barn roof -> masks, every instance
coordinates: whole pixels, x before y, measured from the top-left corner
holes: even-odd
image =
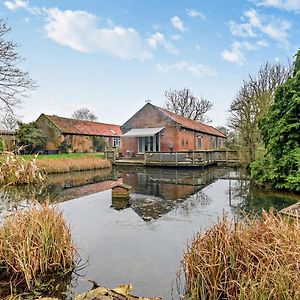
[[[95,135],[103,136],[118,137],[122,135],[121,130],[119,125],[111,124],[101,123],[90,121],[73,119],[69,118],[61,117],[54,115],[45,115],[45,117],[49,119],[62,133],[69,134],[90,135],[97,136]]]
[[[188,118],[178,115],[163,108],[156,106],[155,106],[157,109],[170,118],[182,126],[182,127],[205,133],[212,135],[226,138],[226,134],[225,136],[222,132],[213,127],[197,121],[192,120]]]

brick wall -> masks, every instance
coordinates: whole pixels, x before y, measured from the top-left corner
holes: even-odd
[[[164,152],[198,150],[216,149],[219,145],[218,141],[212,143],[212,138],[216,138],[214,136],[202,133],[201,134],[202,137],[201,142],[201,148],[198,147],[198,137],[199,133],[192,130],[181,128],[176,122],[169,118],[154,107],[150,105],[146,105],[121,127],[123,134],[134,128],[146,128],[165,127],[160,133],[160,150]],[[124,156],[129,156],[129,153],[133,153],[136,155],[138,152],[138,137],[121,137],[121,151]]]
[[[41,115],[36,122],[36,123],[38,127],[43,133],[46,139],[46,142],[45,149],[50,150],[57,150],[58,146],[64,139],[63,135],[61,133],[56,126],[55,126],[43,115]]]

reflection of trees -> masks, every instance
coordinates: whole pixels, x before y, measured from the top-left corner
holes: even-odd
[[[184,202],[180,204],[176,210],[178,212],[182,215],[190,215],[192,211],[196,208],[203,208],[209,205],[212,201],[212,199],[206,195],[203,191],[199,191],[194,194],[188,197]]]
[[[65,200],[65,195],[62,193],[66,190],[72,190],[72,188],[83,187],[88,185],[114,179],[118,176],[115,174],[114,170],[104,169],[105,170],[100,170],[80,172],[76,172],[60,174],[50,175],[44,184],[34,185],[8,186],[0,188],[0,212],[8,211],[34,201],[43,202],[41,201],[60,202]]]
[[[258,188],[252,181],[243,177],[242,171],[239,179],[233,180],[229,180],[229,202],[230,206],[234,208],[236,215],[250,214],[249,213],[253,214],[260,213],[263,209],[268,210],[274,208],[278,211],[296,202],[296,199],[291,199],[284,195],[285,194],[280,194],[274,191],[269,191]]]

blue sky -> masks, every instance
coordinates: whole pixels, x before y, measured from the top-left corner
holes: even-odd
[[[285,64],[299,49],[300,41],[300,0],[188,0],[184,1],[154,0],[136,0],[44,1],[6,0],[1,3],[0,13],[2,18],[6,18],[12,30],[8,37],[18,42],[21,46],[18,50],[25,59],[21,66],[30,71],[31,77],[37,81],[38,87],[23,104],[19,112],[24,121],[36,120],[40,113],[55,114],[68,117],[78,108],[87,107],[94,111],[100,122],[122,124],[139,109],[143,106],[148,98],[156,105],[164,105],[164,91],[169,88],[180,89],[184,87],[190,88],[194,94],[210,100],[214,105],[209,115],[215,125],[226,124],[230,104],[242,83],[249,73],[255,74],[261,64],[267,61],[273,62],[279,61]]]

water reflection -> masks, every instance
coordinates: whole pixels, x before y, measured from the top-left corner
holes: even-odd
[[[161,296],[165,299],[170,299],[171,282],[174,278],[188,240],[192,238],[196,231],[204,230],[214,224],[224,211],[231,217],[242,209],[253,211],[274,207],[279,209],[296,201],[300,197],[258,190],[252,185],[246,172],[242,170],[221,168],[194,169],[125,168],[117,168],[108,170],[71,173],[51,176],[43,186],[10,188],[0,189],[0,210],[5,211],[25,205],[33,199],[44,202],[46,198],[59,204],[72,228],[72,236],[78,248],[83,261],[89,260],[89,264],[85,270],[85,278],[90,278],[110,288],[129,281],[133,282],[135,294],[154,297]],[[132,186],[128,199],[113,199],[111,189],[115,184],[123,183]],[[85,292],[92,286],[86,281],[80,278],[75,293]]]
[[[298,198],[288,197],[284,194],[280,195],[260,190],[253,186],[246,171],[225,168],[185,169],[146,168],[138,167],[122,167],[102,170],[51,175],[43,185],[37,186],[9,187],[0,189],[0,210],[5,211],[24,206],[33,200],[39,201],[62,202],[108,190],[117,185],[123,183],[131,186],[129,199],[111,199],[111,209],[119,210],[130,208],[145,221],[149,221],[160,218],[169,212],[180,207],[182,213],[187,213],[197,206],[207,206],[213,200],[201,191],[217,180],[225,180],[228,187],[228,193],[224,196],[228,201],[228,205],[236,210],[257,211],[274,207],[279,210],[295,202]]]

